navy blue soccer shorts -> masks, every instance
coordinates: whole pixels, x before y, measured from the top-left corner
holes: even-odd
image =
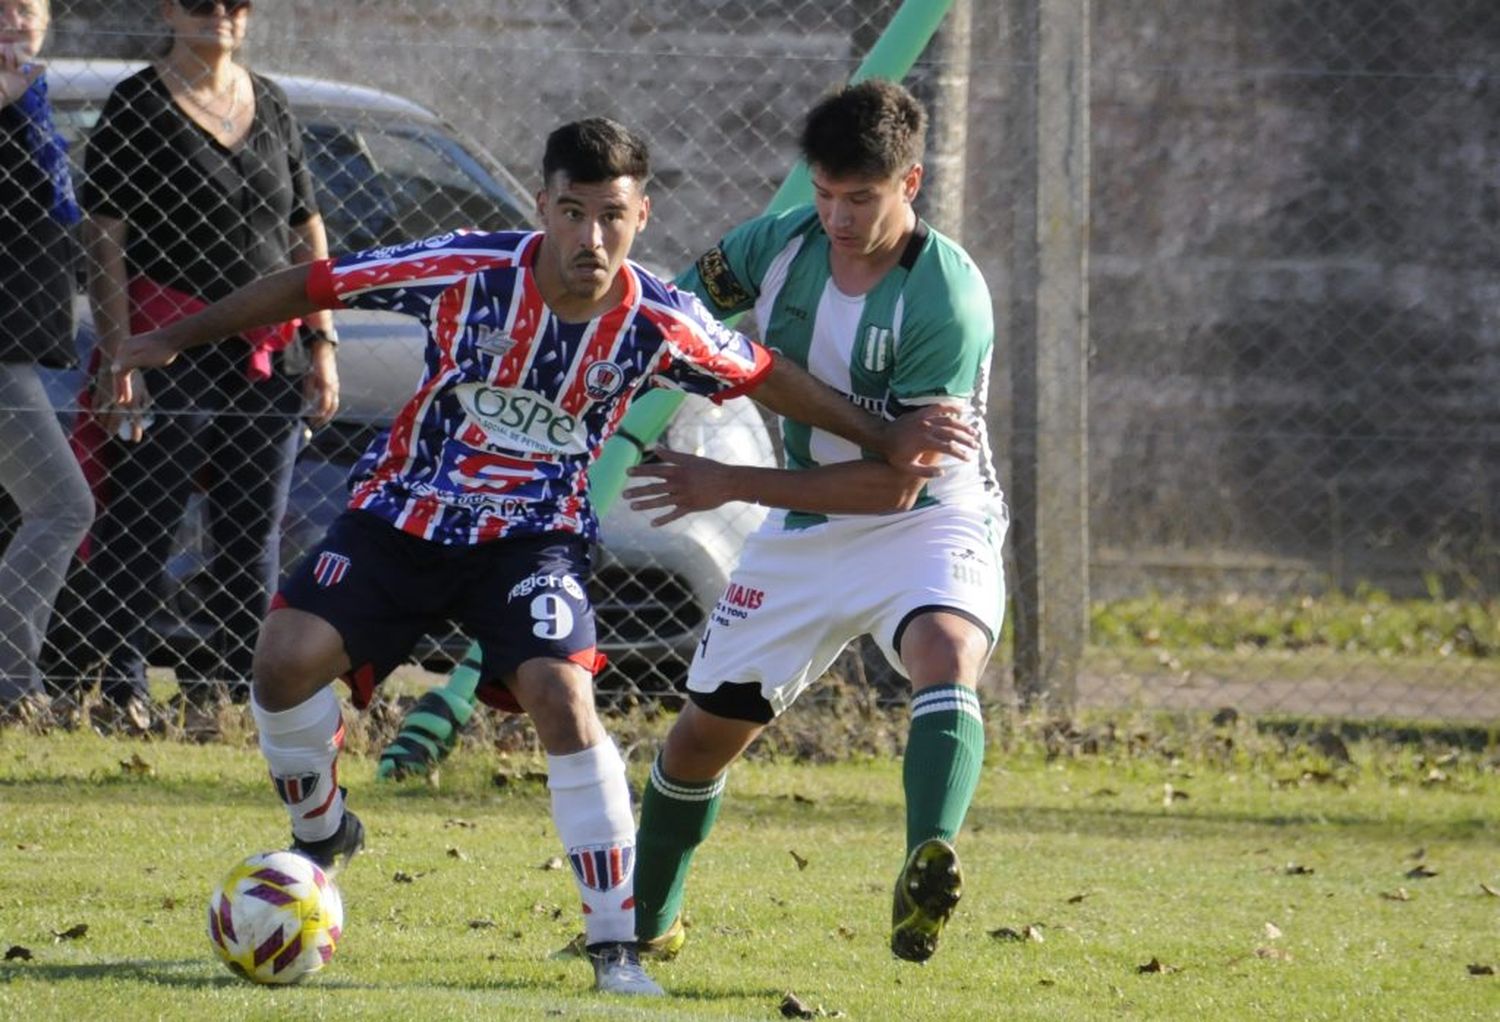
[[[376,685],[407,659],[421,636],[444,633],[454,623],[481,646],[485,674],[477,694],[489,704],[514,712],[521,709],[502,682],[523,662],[540,657],[571,660],[592,672],[598,668],[595,621],[586,586],[591,567],[588,546],[580,537],[569,533],[499,539],[476,545],[448,546],[408,534],[367,511],[346,510],[335,520],[321,542],[295,567],[272,603],[272,610],[288,606],[328,621],[340,634],[353,667],[346,676],[356,707],[368,706]]]

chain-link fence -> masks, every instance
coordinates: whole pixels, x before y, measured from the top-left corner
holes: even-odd
[[[1486,720],[1500,715],[1493,617],[1500,572],[1495,515],[1500,498],[1500,370],[1495,241],[1500,10],[1480,0],[1283,3],[958,0],[907,80],[933,111],[923,212],[973,253],[996,295],[997,346],[990,423],[1002,480],[1026,431],[1011,386],[1025,235],[1036,228],[1037,141],[1054,127],[1036,120],[1035,93],[1059,58],[1036,40],[1060,9],[1083,26],[1077,109],[1087,110],[1087,310],[1086,557],[1091,601],[1146,600],[1152,607],[1125,626],[1107,611],[1076,668],[1080,703]],[[275,0],[253,7],[240,60],[286,90],[333,252],[393,243],[459,226],[514,227],[529,222],[544,136],[563,120],[604,113],[638,128],[654,145],[653,216],[634,254],[652,267],[674,271],[767,202],[793,163],[799,118],[828,86],[846,79],[901,5],[893,0],[677,0],[637,5],[616,0],[311,3]],[[162,551],[164,573],[130,576],[146,561],[120,557],[109,585],[85,566],[60,598],[46,663],[60,677],[96,678],[98,637],[133,620],[145,658],[189,678],[233,677],[244,660],[264,598],[254,525],[283,495],[245,492],[247,479],[281,463],[258,422],[290,423],[284,396],[254,404],[227,363],[202,366],[222,405],[156,403],[157,422],[184,419],[183,441],[156,466],[182,483],[126,534]],[[613,690],[661,694],[677,682],[755,516],[737,505],[657,531],[621,506],[611,512],[594,587]],[[338,313],[342,411],[304,446],[287,481],[280,551],[283,568],[314,542],[342,505],[346,471],[409,394],[419,375],[420,328],[379,314]],[[186,23],[153,1],[54,0],[48,79],[57,129],[72,142],[75,178],[96,209],[121,214],[88,178],[90,139],[108,102]],[[1284,596],[1364,590],[1459,601],[1451,641],[1411,655],[1376,651],[1303,619],[1264,625]],[[755,411],[689,402],[667,433],[669,445],[731,460],[768,461],[774,440]],[[198,83],[175,105],[224,174],[233,170],[248,99]],[[1244,640],[1181,650],[1148,616],[1209,617],[1270,599]],[[43,371],[53,405],[72,429],[84,373]],[[105,501],[120,443],[76,434]],[[207,280],[200,252],[196,270],[157,279],[212,298],[232,280]],[[418,658],[437,669],[466,645],[459,635],[434,636]],[[107,295],[77,299],[86,350]],[[146,164],[119,169],[113,188],[151,191]],[[240,265],[246,241],[227,237],[215,259]],[[1003,643],[992,681],[1008,695],[1010,651]],[[12,119],[9,161],[35,154]],[[277,356],[272,376],[300,371]],[[1038,289],[1035,304],[1070,300]],[[122,288],[139,259],[115,270]]]

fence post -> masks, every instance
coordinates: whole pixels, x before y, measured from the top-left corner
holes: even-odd
[[[1017,6],[1015,75],[1016,147],[1026,165],[1018,173],[1014,270],[1009,301],[1013,383],[1012,494],[1015,517],[1015,684],[1023,705],[1067,713],[1076,702],[1078,674],[1088,630],[1087,407],[1089,189],[1089,64],[1090,0],[1023,0]]]
[[[965,241],[967,162],[972,21],[971,0],[956,0],[926,51],[930,62],[914,83],[918,97],[924,100],[930,114],[930,133],[924,161],[926,171],[922,191],[925,219],[962,245]]]

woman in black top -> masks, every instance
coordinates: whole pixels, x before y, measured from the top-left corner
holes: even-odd
[[[76,363],[73,341],[74,243],[69,230],[78,218],[64,146],[52,124],[43,67],[36,59],[46,33],[49,11],[45,0],[0,0],[0,457],[0,483],[21,512],[21,524],[0,555],[0,714],[23,712],[40,704],[41,682],[35,663],[65,570],[93,518],[93,499],[39,378],[35,367],[65,367]]]
[[[326,242],[298,127],[280,87],[234,63],[249,18],[249,0],[174,0],[163,7],[173,40],[166,57],[116,86],[88,143],[83,203],[90,262],[90,290],[101,354],[94,393],[96,411],[111,434],[109,492],[92,542],[90,606],[98,615],[85,633],[91,653],[103,657],[105,697],[123,708],[144,700],[145,622],[159,605],[158,584],[195,480],[205,481],[210,547],[207,606],[216,630],[177,675],[185,696],[201,706],[222,685],[235,700],[247,699],[252,647],[279,572],[278,545],[305,399],[314,426],[331,419],[338,398],[331,316],[319,312],[285,348],[290,332],[232,339],[135,380],[136,397],[129,408],[111,407],[110,355],[128,334],[159,326],[272,271],[326,255]]]

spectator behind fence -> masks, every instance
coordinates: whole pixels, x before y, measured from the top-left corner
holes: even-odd
[[[81,620],[65,631],[83,641],[58,642],[63,659],[51,672],[58,683],[86,684],[102,660],[102,693],[127,727],[144,728],[152,724],[145,680],[148,618],[159,604],[158,585],[196,480],[206,484],[207,526],[212,552],[207,603],[214,627],[202,650],[178,671],[187,710],[203,708],[220,696],[248,699],[252,649],[279,572],[279,533],[299,441],[304,403],[314,426],[334,415],[338,390],[330,314],[314,312],[299,335],[294,322],[256,330],[197,351],[168,367],[137,374],[130,406],[113,405],[112,354],[125,337],[178,319],[270,272],[326,256],[326,239],[298,127],[281,88],[233,61],[246,35],[249,0],[168,0],[161,9],[171,37],[166,55],[116,86],[88,143],[82,203],[90,268],[89,291],[99,338],[93,408],[105,432],[103,503],[79,590]]]
[[[37,59],[50,20],[47,0],[0,0],[0,239],[0,412],[0,484],[18,507],[22,521],[0,556],[0,713],[29,712],[42,692],[37,657],[69,559],[86,533],[93,516],[93,499],[39,378],[36,367],[66,368],[76,361],[73,344],[74,242],[68,229],[80,219],[63,143],[52,122],[43,65]]]

